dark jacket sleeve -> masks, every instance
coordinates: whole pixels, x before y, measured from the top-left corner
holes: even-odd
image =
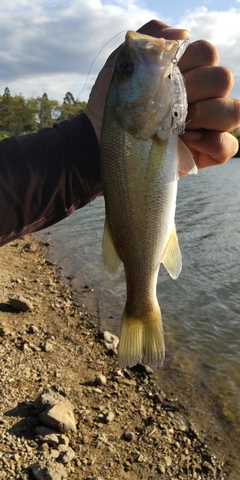
[[[100,150],[97,138],[90,122],[85,114],[81,114],[73,119],[59,123],[50,128],[41,129],[38,133],[13,137],[0,141],[0,246],[24,234],[39,230],[59,221],[71,214],[74,210],[82,207],[102,193],[100,177]]]

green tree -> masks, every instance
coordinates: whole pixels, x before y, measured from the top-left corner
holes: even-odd
[[[63,104],[68,105],[74,105],[76,103],[73,95],[71,92],[67,92],[65,95],[64,99],[63,100]]]
[[[230,133],[234,136],[235,136],[236,139],[237,137],[239,144],[240,142],[240,126],[239,126]]]
[[[10,91],[8,87],[6,87],[4,92],[3,96],[7,98],[11,97],[11,95]]]
[[[54,100],[49,100],[47,93],[44,93],[42,96],[37,98],[37,121],[39,128],[50,127],[51,127],[55,120],[59,115],[59,105],[58,101]]]
[[[7,87],[6,87],[2,96],[0,96],[0,130],[3,132],[7,131],[7,119],[9,116],[11,107],[12,99],[9,88]]]
[[[36,128],[36,107],[34,99],[27,99],[26,101],[22,95],[18,95],[12,96],[8,88],[6,88],[3,96],[0,96],[0,131],[5,135],[20,135],[18,134],[34,131]]]
[[[84,111],[86,107],[86,102],[80,102],[76,100],[75,100],[73,95],[71,92],[67,92],[64,97],[62,105],[60,105],[60,114],[57,120],[58,122],[63,120],[70,119],[76,116]]]
[[[22,95],[18,95],[12,96],[8,87],[6,87],[2,96],[0,94],[0,140],[9,136],[27,133],[36,131],[40,128],[47,127],[51,127],[54,121],[58,121],[72,118],[85,110],[86,106],[86,102],[77,102],[71,92],[67,92],[61,105],[58,101],[49,99],[47,93],[44,93],[41,97],[25,99]]]

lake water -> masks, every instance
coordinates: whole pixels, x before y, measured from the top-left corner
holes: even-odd
[[[198,175],[181,178],[179,184],[176,219],[179,241],[183,258],[183,269],[177,281],[173,281],[162,266],[160,270],[158,285],[158,297],[161,307],[164,325],[166,345],[166,365],[157,373],[160,386],[170,387],[175,393],[177,389],[190,407],[194,406],[204,426],[203,413],[206,425],[214,416],[214,432],[220,433],[221,444],[228,445],[230,451],[239,442],[240,422],[240,187],[240,160],[235,158],[222,167],[214,167],[200,171]],[[113,280],[108,277],[103,268],[101,246],[104,218],[104,199],[100,198],[67,219],[41,233],[41,238],[50,237],[53,245],[50,254],[63,269],[64,275],[72,277],[71,285],[77,293],[80,301],[85,303],[88,309],[97,315],[101,327],[118,334],[121,315],[125,300],[125,284],[123,270],[119,272]],[[85,285],[95,290],[86,293]]]

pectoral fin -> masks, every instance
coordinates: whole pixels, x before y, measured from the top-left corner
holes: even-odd
[[[178,277],[181,271],[182,267],[182,262],[181,253],[178,241],[175,224],[174,225],[167,245],[165,249],[164,253],[161,259],[161,262],[169,273],[172,278],[175,279]]]
[[[103,252],[103,259],[105,268],[107,272],[110,276],[113,276],[116,272],[121,262],[121,261],[115,249],[112,238],[107,218],[106,217],[105,222],[103,238],[102,246]]]
[[[183,141],[179,138],[178,141],[178,170],[183,173],[188,174],[197,174],[198,170],[196,165],[192,154],[188,148]]]

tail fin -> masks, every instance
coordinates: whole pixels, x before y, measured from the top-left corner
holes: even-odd
[[[156,304],[153,311],[148,314],[147,318],[141,319],[135,318],[127,315],[126,305],[123,314],[120,332],[119,349],[119,365],[122,369],[127,366],[131,367],[143,360],[153,366],[159,366],[163,364],[165,355],[164,337],[163,332],[160,308],[158,304]]]

